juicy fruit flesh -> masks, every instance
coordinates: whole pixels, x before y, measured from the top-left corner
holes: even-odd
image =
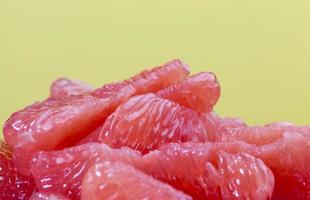
[[[186,107],[188,107],[202,113],[211,111],[218,100],[220,96],[220,87],[218,82],[214,74],[212,73],[203,72],[193,76],[191,76],[181,82],[166,88],[157,92],[157,96],[174,101]]]
[[[25,176],[21,175],[15,168],[13,165],[11,151],[7,145],[1,141],[0,142],[0,195],[0,199],[7,200],[28,200],[29,196],[34,192],[35,188],[34,182],[32,178],[33,177]]]
[[[184,191],[189,194],[195,199],[266,199],[271,197],[274,185],[274,179],[271,171],[262,161],[244,153],[229,153],[230,151],[221,150],[221,146],[226,144],[214,143],[207,143],[203,144],[195,143],[185,143],[183,144],[169,144],[162,147],[158,150],[151,152],[143,157],[143,171],[153,176],[158,179],[168,183],[172,185],[176,188]]]
[[[247,127],[246,123],[242,120],[238,118],[223,118],[219,117],[216,113],[212,112],[208,112],[210,113],[204,113],[200,115],[201,118],[208,133],[208,141],[212,142],[225,141],[227,141],[222,138],[227,138],[229,140],[230,136],[228,133],[233,130],[240,130]]]
[[[103,143],[110,145],[112,147],[116,147],[127,146],[144,153],[157,148],[162,145],[171,142],[202,141],[207,141],[207,134],[203,124],[198,114],[192,110],[181,106],[168,100],[162,99],[152,94],[147,94],[133,97],[123,104],[120,105],[114,113],[107,118],[100,133],[99,140]]]
[[[225,130],[222,134],[218,133],[216,141],[226,141],[237,140],[244,141],[251,144],[260,145],[270,144],[276,142],[280,139],[282,138],[285,133],[293,133],[291,134],[299,133],[303,134],[305,136],[310,136],[310,132],[308,133],[304,133],[299,130],[303,129],[301,127],[299,128],[295,127],[295,129],[291,129],[280,126],[275,126],[272,125],[268,126],[264,126],[242,127],[230,127]]]
[[[105,98],[117,93],[124,87],[130,85],[136,89],[136,94],[139,94],[151,92],[156,92],[166,87],[181,81],[189,75],[189,69],[187,65],[180,60],[176,59],[154,68],[150,70],[146,70],[140,73],[129,79],[119,82],[108,84],[103,86],[103,87],[96,90],[92,93],[95,97]]]
[[[89,85],[80,81],[75,81],[65,78],[59,78],[52,83],[50,90],[50,97],[56,99],[65,99],[71,96],[84,94],[90,92],[94,89]]]
[[[71,200],[65,196],[55,193],[35,193],[28,199],[31,200]]]
[[[158,67],[156,67],[150,70],[146,70],[128,80],[128,82],[132,84],[139,92],[140,93],[155,92],[167,87],[173,84],[177,83],[185,78],[189,75],[189,67],[183,62],[177,59],[176,59]]]
[[[265,126],[255,126],[249,127],[240,118],[221,118],[212,111],[220,95],[220,86],[214,74],[205,72],[186,78],[189,74],[188,66],[179,60],[174,60],[153,69],[144,71],[129,79],[108,84],[96,90],[84,83],[63,78],[54,81],[50,89],[50,97],[42,102],[34,104],[13,114],[4,126],[4,136],[7,144],[0,144],[0,199],[27,199],[36,190],[42,191],[32,195],[31,199],[68,199],[64,195],[77,200],[80,195],[82,178],[89,166],[107,161],[127,163],[125,168],[122,163],[121,169],[128,168],[127,164],[131,165],[142,171],[140,175],[146,173],[192,195],[194,199],[262,199],[269,198],[272,192],[272,200],[295,199],[310,199],[310,157],[308,153],[310,149],[310,126],[299,127],[286,122],[271,123]],[[87,142],[104,142],[119,149],[112,149],[104,144],[96,144]],[[138,152],[122,146],[128,146],[142,152]],[[115,194],[121,194],[122,190],[118,188]],[[121,177],[129,176],[120,171]],[[185,144],[180,142],[193,141]],[[175,142],[180,144],[170,144]],[[125,181],[121,179],[115,181]]]
[[[41,152],[36,154],[32,162],[31,169],[39,191],[52,192],[58,192],[74,199],[80,197],[81,181],[88,167],[96,163],[100,163],[104,161],[110,161],[123,162],[132,165],[156,178],[168,183],[185,192],[193,196],[195,199],[208,198],[216,199],[224,195],[234,198],[233,194],[254,199],[264,199],[271,195],[273,187],[273,176],[268,168],[260,161],[248,155],[240,154],[235,154],[239,151],[234,147],[225,151],[235,153],[232,154],[221,152],[221,149],[225,149],[225,144],[221,144],[213,145],[212,143],[204,144],[190,143],[179,145],[178,144],[166,145],[161,148],[142,156],[136,151],[124,148],[120,149],[112,149],[103,144],[90,143],[55,152]],[[234,190],[228,188],[229,185],[235,185]],[[244,171],[240,172],[241,167]],[[221,191],[216,190],[219,187]]]
[[[166,184],[159,181],[139,171],[133,167],[122,163],[118,163],[104,162],[104,163],[93,165],[88,171],[85,176],[83,181],[82,194],[82,200],[90,200],[113,199],[125,199],[129,200],[144,199],[156,200],[154,199],[171,200],[188,200],[192,199],[192,198]]]
[[[121,82],[117,82],[115,83],[111,83],[107,84],[100,88],[92,92],[92,95],[97,97],[104,98],[108,98],[118,93],[120,90],[128,84]]]
[[[218,148],[220,150],[227,151],[232,153],[243,152],[247,153],[261,159],[273,172],[275,179],[275,187],[273,193],[272,199],[310,199],[310,155],[307,153],[310,148],[309,137],[299,133],[283,133],[283,137],[275,142],[258,146],[254,144],[250,144],[240,141],[223,142],[219,143]]]
[[[262,159],[272,170],[275,176],[276,183],[273,195],[273,199],[283,199],[287,198],[292,199],[296,198],[301,199],[310,199],[310,158],[307,153],[310,149],[310,145],[308,141],[310,140],[310,126],[295,126],[291,124],[278,122],[279,123],[274,123],[264,126],[256,126],[252,127],[238,126],[233,127],[225,126],[225,129],[219,129],[222,131],[217,131],[213,140],[225,142],[234,141],[243,141],[253,145],[255,149],[252,154]]]
[[[21,159],[24,161],[20,164],[21,168],[27,168],[27,163],[35,152],[42,150],[50,150],[55,149],[64,141],[68,138],[73,135],[85,134],[89,131],[93,130],[93,125],[100,124],[103,117],[100,111],[105,107],[105,103],[93,98],[79,98],[73,101],[68,101],[48,100],[42,103],[35,104],[21,111],[14,114],[6,123],[4,129],[4,136],[9,145],[14,148],[17,160]],[[78,126],[83,125],[83,130]]]
[[[14,149],[16,161],[16,165],[23,174],[29,174],[28,163],[34,153],[43,150],[51,150],[58,149],[73,145],[93,131],[101,125],[105,121],[106,117],[114,111],[118,105],[132,96],[140,92],[156,91],[184,79],[189,73],[187,66],[177,59],[164,65],[142,73],[124,82],[125,84],[117,88],[117,91],[106,98],[99,99],[95,96],[100,89],[92,92],[92,96],[86,95],[78,95],[81,91],[75,87],[82,88],[84,87],[71,81],[61,79],[55,82],[51,88],[51,95],[57,97],[48,99],[40,103],[36,103],[28,107],[13,114],[7,121],[4,127],[4,137],[8,144]]]
[[[90,143],[69,148],[63,150],[48,152],[39,152],[33,157],[31,165],[31,171],[34,177],[38,190],[42,192],[57,192],[73,199],[77,199],[80,197],[81,183],[83,177],[87,169],[93,164],[104,160],[113,161],[120,161],[128,163],[136,163],[141,156],[138,152],[127,148],[117,149],[112,149],[105,144]]]
[[[122,92],[109,99],[100,99],[90,96],[75,96],[65,100],[59,100],[49,99],[41,103],[37,103],[13,114],[4,127],[4,136],[9,145],[14,149],[15,156],[18,161],[16,166],[25,174],[29,174],[28,163],[34,153],[43,150],[51,150],[63,148],[74,144],[101,125],[108,115],[113,112],[118,105],[134,93],[134,89],[130,87],[131,88],[124,88]]]
[[[310,199],[310,157],[309,153],[310,145],[310,137],[297,133],[292,134],[290,133],[284,133],[283,137],[276,142],[271,144],[261,146],[261,155],[257,155],[273,170],[276,178],[276,185],[273,196],[274,196],[274,199],[282,199],[286,198],[293,199]]]

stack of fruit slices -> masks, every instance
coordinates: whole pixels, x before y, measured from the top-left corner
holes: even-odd
[[[151,199],[242,199],[261,200],[310,199],[310,126],[296,126],[289,123],[274,123],[263,126],[247,126],[240,118],[221,118],[212,110],[220,96],[220,86],[215,75],[209,71],[190,76],[189,67],[178,59],[143,72],[127,80],[111,83],[95,90],[85,83],[62,78],[52,82],[50,96],[45,101],[38,102],[14,113],[6,122],[3,130],[5,141],[0,144],[0,200],[42,199],[77,200],[118,199],[122,200]]]

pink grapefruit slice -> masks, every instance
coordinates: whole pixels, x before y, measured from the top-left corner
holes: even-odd
[[[15,113],[9,118],[4,126],[4,137],[9,146],[14,149],[14,154],[16,162],[16,166],[21,172],[25,174],[29,173],[28,163],[34,153],[43,150],[47,151],[48,150],[60,149],[74,144],[93,131],[97,128],[104,122],[108,115],[112,113],[119,104],[125,100],[135,92],[135,89],[126,87],[120,93],[107,99],[101,99],[91,96],[73,96],[64,100],[49,99],[40,103],[36,103],[26,108]]]
[[[220,96],[220,86],[215,75],[209,72],[203,72],[196,75],[191,76],[179,83],[177,83],[159,91],[156,94],[160,97],[174,101],[184,106],[195,110],[202,113],[212,111],[213,107],[217,102]]]
[[[189,75],[189,67],[184,63],[178,59],[176,59],[161,65],[153,68],[149,70],[145,70],[129,79],[119,82],[109,84],[105,85],[101,88],[98,89],[93,92],[93,95],[101,98],[105,98],[115,94],[119,92],[123,87],[129,85],[133,86],[137,90],[137,94],[141,94],[151,92],[155,92],[159,90],[181,81]]]
[[[71,200],[67,197],[56,193],[44,193],[36,192],[38,193],[34,193],[29,199],[30,200]]]
[[[238,149],[233,148],[229,149],[225,149],[225,143],[194,143],[168,144],[160,148],[143,156],[142,172],[143,171],[162,181],[170,184],[176,188],[189,194],[195,199],[262,199],[267,199],[271,197],[274,185],[274,178],[270,169],[259,159],[245,153],[238,153]]]
[[[32,177],[30,176],[25,176],[19,173],[15,168],[12,161],[12,154],[11,150],[4,142],[0,141],[0,199],[7,200],[28,200],[28,199],[35,190],[35,185]]]
[[[133,97],[118,107],[114,113],[108,117],[104,124],[99,137],[99,140],[103,143],[115,148],[126,146],[145,153],[157,148],[162,145],[171,142],[202,141],[207,141],[207,134],[203,124],[197,112],[165,99],[160,98],[153,94],[146,94]]]
[[[80,95],[91,92],[93,89],[93,87],[81,81],[76,81],[65,78],[59,78],[52,83],[50,90],[50,97],[52,98],[59,99],[63,99],[67,98],[71,96]]]
[[[95,163],[105,161],[119,161],[131,164],[136,163],[141,159],[141,155],[139,152],[129,149],[129,148],[113,149],[104,144],[92,143],[67,148],[62,150],[46,152],[38,152],[33,158],[30,167],[38,189],[41,192],[56,192],[74,199],[80,199],[81,184],[83,176],[88,168]]]
[[[85,176],[83,181],[82,192],[82,200],[93,200],[112,199],[133,200],[142,199],[155,200],[159,199],[164,200],[191,200],[191,197],[173,188],[169,185],[159,181],[150,176],[143,173],[131,166],[121,163],[102,162],[104,163],[96,164],[89,169]]]

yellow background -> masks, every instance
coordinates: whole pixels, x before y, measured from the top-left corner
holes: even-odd
[[[109,1],[103,0],[0,0],[0,91],[1,95],[0,108],[0,123],[2,124],[11,113],[37,100],[43,99],[48,95],[49,85],[51,81],[61,76],[84,80],[96,86],[115,80],[124,79],[144,69],[167,61],[174,58],[181,58],[191,66],[193,73],[206,70],[216,72],[222,87],[222,97],[216,109],[221,115],[240,116],[251,124],[260,124],[280,120],[290,121],[300,124],[310,124],[310,0],[304,0],[199,0],[113,0]]]

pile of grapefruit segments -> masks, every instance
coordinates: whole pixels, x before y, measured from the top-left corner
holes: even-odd
[[[222,118],[212,111],[220,96],[220,86],[215,75],[209,72],[190,75],[189,67],[179,60],[174,60],[141,73],[121,82],[110,83],[96,89],[84,83],[63,78],[57,80],[52,83],[49,97],[41,102],[37,102],[12,114],[5,124],[3,131],[5,140],[0,145],[0,199],[10,200],[39,199],[103,200],[107,199],[126,200],[152,199],[169,200],[211,199],[288,200],[310,199],[310,126],[298,126],[283,122],[273,123],[263,126],[247,126],[240,118]]]

